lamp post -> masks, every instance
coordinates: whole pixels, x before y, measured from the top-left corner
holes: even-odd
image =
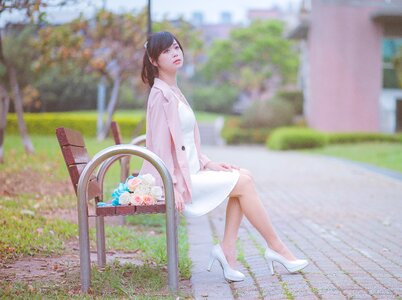
[[[147,31],[148,37],[152,32],[152,26],[151,9],[151,0],[148,0],[148,8],[147,13],[148,11],[148,18]]]

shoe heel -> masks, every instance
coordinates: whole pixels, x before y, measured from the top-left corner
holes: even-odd
[[[269,260],[268,263],[269,268],[271,272],[271,275],[274,275],[274,271],[273,262],[272,260]]]
[[[215,259],[216,258],[211,256],[207,269],[207,271],[210,271],[215,260]]]

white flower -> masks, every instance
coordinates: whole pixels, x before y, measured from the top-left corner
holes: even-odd
[[[153,187],[152,188],[150,194],[153,195],[154,198],[159,199],[162,197],[162,188],[159,186],[155,186]]]
[[[130,203],[130,193],[128,192],[123,192],[119,197],[119,204],[124,205],[126,205]]]
[[[150,174],[146,174],[141,177],[141,178],[143,181],[143,183],[150,186],[154,186],[155,184],[155,178]]]
[[[135,195],[141,195],[150,194],[151,190],[151,187],[146,185],[140,185],[134,192]]]

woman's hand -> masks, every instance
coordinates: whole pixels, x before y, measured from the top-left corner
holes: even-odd
[[[183,212],[185,206],[183,197],[174,187],[175,201],[175,205],[178,212]]]
[[[209,161],[205,166],[205,168],[210,170],[217,171],[230,171],[234,169],[239,170],[240,168],[236,166],[225,163],[221,163]]]

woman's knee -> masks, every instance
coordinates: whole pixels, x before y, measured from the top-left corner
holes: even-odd
[[[253,182],[252,178],[249,176],[241,172],[240,173],[239,178],[231,194],[231,196],[241,196],[250,192],[250,188],[252,188]]]
[[[242,174],[251,178],[252,179],[253,179],[253,175],[252,174],[249,170],[241,168],[239,171],[241,175]]]

